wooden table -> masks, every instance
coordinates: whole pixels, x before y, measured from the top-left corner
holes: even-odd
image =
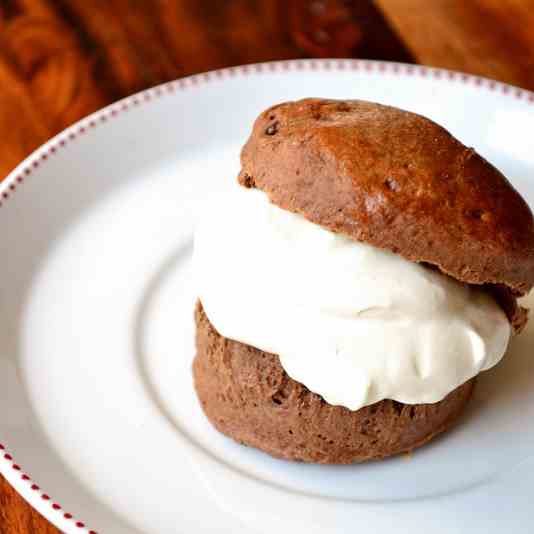
[[[152,85],[189,74],[226,66],[267,60],[306,57],[354,57],[414,62],[460,70],[497,79],[534,90],[534,0],[293,0],[0,0],[0,179],[27,155],[50,137],[81,117],[117,99]],[[0,534],[58,533],[56,529],[28,506],[0,476]]]

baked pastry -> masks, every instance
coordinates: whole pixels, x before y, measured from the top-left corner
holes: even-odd
[[[511,334],[518,333],[527,321],[527,312],[516,303],[534,284],[534,221],[528,206],[499,171],[432,121],[415,114],[369,102],[308,99],[276,105],[259,115],[241,156],[240,187],[209,207],[195,238],[195,263],[200,299],[195,312],[197,352],[193,366],[196,391],[206,415],[216,428],[238,441],[282,458],[322,463],[349,463],[384,457],[414,449],[451,426],[470,398],[476,374],[495,365],[503,356]]]

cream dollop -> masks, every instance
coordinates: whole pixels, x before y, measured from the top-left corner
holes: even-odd
[[[203,213],[195,235],[194,266],[200,300],[209,319],[221,335],[279,355],[282,366],[289,375],[332,404],[355,410],[383,399],[392,399],[409,404],[438,402],[457,387],[480,372],[493,366],[503,357],[512,331],[502,310],[487,293],[396,255],[331,232],[297,215],[273,206],[263,192],[236,187],[233,192],[218,196]]]

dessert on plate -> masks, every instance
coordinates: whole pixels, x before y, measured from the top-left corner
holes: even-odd
[[[195,310],[197,352],[193,366],[195,388],[205,414],[216,428],[233,439],[281,458],[319,463],[349,463],[381,458],[414,449],[452,426],[467,404],[479,373],[496,365],[504,355],[511,336],[521,332],[528,314],[517,302],[534,284],[534,221],[528,205],[495,167],[428,118],[371,102],[309,99],[275,105],[259,115],[241,155],[242,168],[233,190],[216,198],[207,208],[195,236],[195,269],[200,297]]]

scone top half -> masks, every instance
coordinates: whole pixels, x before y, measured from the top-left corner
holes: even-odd
[[[267,194],[271,202],[285,210],[300,214],[310,221],[332,231],[379,248],[391,251],[413,262],[423,262],[464,283],[487,286],[503,308],[516,331],[520,330],[526,321],[526,311],[516,305],[516,298],[527,293],[534,285],[534,220],[528,205],[500,172],[472,149],[466,147],[444,129],[427,118],[391,107],[358,100],[342,101],[319,99],[306,99],[274,106],[262,113],[255,122],[251,136],[242,151],[239,181],[243,186],[258,188]]]

